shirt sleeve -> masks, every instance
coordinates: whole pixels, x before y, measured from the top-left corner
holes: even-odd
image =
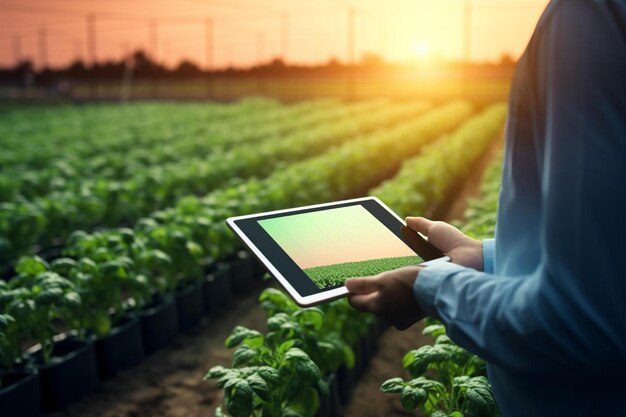
[[[487,273],[494,273],[495,269],[494,270],[495,247],[495,239],[484,239],[483,242],[483,271]]]
[[[626,54],[615,52],[626,50],[625,7],[611,1],[562,1],[529,47],[534,76],[535,109],[542,118],[535,127],[544,140],[541,158],[541,221],[537,243],[541,250],[541,260],[531,273],[521,276],[500,276],[455,265],[432,265],[421,270],[414,286],[415,298],[424,311],[445,323],[449,335],[455,342],[495,364],[520,371],[575,375],[594,374],[617,375],[626,369],[626,262],[623,251],[626,240],[626,196],[623,191],[626,180],[626,93],[622,77],[626,72]],[[525,219],[505,219],[509,221],[525,221]]]

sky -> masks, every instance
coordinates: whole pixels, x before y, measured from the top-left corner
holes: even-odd
[[[78,58],[90,60],[88,34],[88,14],[94,16],[95,54],[97,60],[118,59],[139,48],[146,50],[171,67],[186,58],[203,67],[249,66],[284,55],[286,62],[305,64],[323,63],[334,57],[345,62],[349,57],[349,22],[353,21],[354,45],[354,58],[358,60],[366,53],[377,54],[390,61],[405,61],[437,58],[459,60],[465,56],[465,22],[469,22],[469,59],[476,61],[497,61],[504,53],[516,58],[521,54],[548,0],[217,0],[0,0],[0,66],[5,67],[14,64],[17,59],[32,59],[39,67],[44,63],[54,67],[66,65]],[[207,54],[207,18],[212,20],[211,54]]]
[[[264,229],[294,261],[301,269],[347,262],[355,262],[373,259],[409,256],[417,256],[413,251],[362,206],[358,205],[335,209],[288,216],[258,221]]]

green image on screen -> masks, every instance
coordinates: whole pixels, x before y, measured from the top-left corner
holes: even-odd
[[[262,220],[257,222],[312,280],[318,288],[322,289],[343,284],[347,278],[375,275],[382,272],[423,262],[422,258],[417,255],[401,240],[361,205],[345,207]]]

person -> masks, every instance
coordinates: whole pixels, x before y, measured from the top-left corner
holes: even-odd
[[[452,341],[487,360],[488,377],[503,417],[626,415],[626,207],[626,0],[554,0],[547,6],[526,49],[518,63],[511,88],[495,240],[475,241],[450,225],[412,216],[406,220],[409,227],[428,236],[430,242],[451,258],[452,262],[426,267],[409,267],[367,278],[352,278],[346,282],[352,307],[378,314],[402,330],[428,315],[443,322]]]

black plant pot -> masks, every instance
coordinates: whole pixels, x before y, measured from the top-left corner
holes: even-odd
[[[202,316],[204,310],[203,299],[203,281],[197,281],[179,289],[176,294],[176,305],[179,329],[184,330],[189,328],[197,323]]]
[[[358,342],[360,346],[361,355],[360,368],[360,372],[359,377],[361,377],[366,371],[369,365],[369,363],[374,353],[370,335],[369,333],[360,338]]]
[[[365,343],[363,342],[364,338],[362,336],[356,343],[353,348],[355,356],[355,365],[354,370],[355,376],[355,380],[358,380],[362,375],[366,369],[367,363],[366,353],[364,349]]]
[[[141,362],[144,356],[141,322],[136,315],[129,315],[123,317],[107,336],[95,340],[96,353],[99,375],[102,381],[108,379],[114,376],[119,372],[130,368]]]
[[[368,346],[367,348],[370,355],[370,361],[375,356],[378,350],[378,342],[380,338],[380,334],[378,333],[376,323],[373,323],[367,336],[367,340]]]
[[[263,263],[257,259],[257,258],[252,255],[249,255],[252,261],[253,267],[253,279],[256,280],[262,280],[263,277],[267,270]]]
[[[42,407],[44,413],[60,411],[73,402],[80,399],[96,390],[101,386],[97,368],[95,346],[92,340],[80,340],[74,337],[68,337],[55,343],[50,364],[42,365],[41,351],[36,351],[32,355],[39,367]]]
[[[341,410],[341,404],[338,383],[336,374],[331,374],[325,379],[328,386],[328,394],[327,396],[320,394],[320,406],[316,414],[316,417],[339,417]]]
[[[243,251],[239,251],[231,258],[231,291],[237,295],[243,295],[248,294],[252,291],[253,277],[253,269],[252,260],[247,252]]]
[[[381,319],[377,319],[374,323],[375,330],[376,332],[377,338],[380,338],[389,327],[389,326],[385,321]]]
[[[0,416],[15,417],[37,417],[41,416],[40,383],[39,374],[34,371],[25,371],[19,371],[9,372],[1,377],[0,394]]]
[[[155,296],[153,302],[142,309],[139,314],[142,328],[144,351],[146,355],[153,353],[160,348],[168,344],[171,340],[178,332],[178,322],[176,304],[173,297],[169,296]]]
[[[353,388],[357,378],[356,377],[355,368],[349,368],[343,365],[337,370],[337,380],[340,402],[344,405],[348,403],[350,399]]]
[[[230,277],[231,268],[229,264],[217,263],[214,267],[210,269],[203,284],[204,311],[208,313],[214,313],[223,311],[230,307],[232,302],[232,297]]]

